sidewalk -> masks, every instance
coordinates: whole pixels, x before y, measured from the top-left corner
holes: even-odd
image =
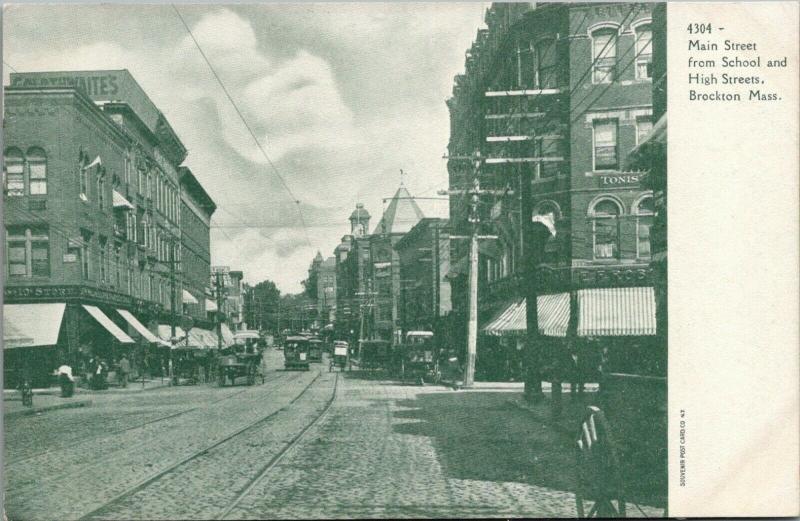
[[[77,394],[70,398],[62,398],[59,390],[52,394],[40,392],[42,391],[51,391],[38,389],[34,394],[32,407],[23,406],[20,392],[4,390],[3,411],[4,418],[28,415],[39,414],[46,411],[61,409],[83,407],[87,407],[92,405],[92,400],[87,397],[78,396]]]

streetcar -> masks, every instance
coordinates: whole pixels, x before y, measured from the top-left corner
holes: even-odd
[[[309,370],[309,340],[306,336],[292,335],[285,338],[283,351],[284,355],[284,364],[286,370]]]
[[[395,364],[399,364],[400,377],[403,382],[411,380],[422,386],[426,382],[438,383],[442,377],[439,368],[439,354],[432,331],[409,331],[406,335],[405,342],[397,348]]]
[[[309,361],[314,362],[322,362],[322,354],[324,349],[324,345],[322,341],[317,337],[313,337],[308,340],[309,345],[308,352]]]
[[[333,344],[333,352],[329,364],[329,372],[337,367],[341,370],[344,370],[348,363],[349,357],[349,347],[346,341],[335,341]]]
[[[265,378],[261,368],[261,354],[258,352],[247,352],[245,346],[235,344],[228,348],[221,350],[217,360],[217,381],[219,386],[224,387],[229,380],[233,386],[237,378],[246,377],[246,385],[254,385],[258,376],[264,384]]]

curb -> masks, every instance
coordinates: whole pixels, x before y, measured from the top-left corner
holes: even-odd
[[[75,408],[88,407],[92,405],[92,400],[80,400],[77,401],[40,407],[33,407],[15,411],[4,412],[4,418],[20,416],[34,415],[40,413],[53,410]]]

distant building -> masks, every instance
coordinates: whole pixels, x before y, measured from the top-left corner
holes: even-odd
[[[314,291],[317,303],[317,312],[316,327],[322,328],[335,321],[335,315],[337,302],[336,281],[336,257],[330,257],[323,259],[322,254],[318,252],[309,270],[308,280],[311,284]]]
[[[4,292],[4,325],[16,331],[16,338],[5,338],[6,385],[15,385],[18,373],[27,366],[40,381],[61,359],[69,361],[78,372],[91,355],[112,359],[125,351],[139,362],[150,353],[144,347],[163,345],[154,333],[173,316],[171,261],[180,258],[180,196],[178,168],[188,152],[165,118],[127,70],[12,73],[4,97],[4,213],[6,232],[6,282]],[[182,295],[181,279],[175,279],[175,294]],[[26,350],[25,346],[50,346],[54,349]],[[131,353],[130,344],[140,343],[142,348]]]
[[[450,270],[450,258],[448,226],[448,219],[434,218],[423,218],[395,244],[400,266],[400,326],[404,334],[410,330],[432,330],[441,338],[447,335],[444,319],[451,310],[450,282],[447,276]]]
[[[242,288],[243,272],[234,270],[229,272],[229,283],[225,289],[225,297],[223,313],[225,313],[227,324],[233,332],[247,328],[244,318],[244,295]]]
[[[371,318],[369,312],[367,295],[371,291],[370,270],[369,264],[371,257],[368,230],[371,216],[360,202],[349,217],[351,227],[350,234],[343,236],[340,243],[334,250],[336,281],[336,337],[354,342],[358,339],[362,325],[368,331]]]
[[[369,239],[371,255],[371,261],[367,275],[372,282],[370,285],[372,289],[369,296],[374,304],[372,308],[373,329],[370,337],[397,342],[401,341],[400,314],[401,282],[399,257],[395,247],[398,241],[416,225],[424,216],[416,202],[402,183],[389,203]]]

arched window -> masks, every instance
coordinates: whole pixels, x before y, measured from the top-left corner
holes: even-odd
[[[637,256],[637,258],[649,258],[651,254],[650,239],[650,232],[653,222],[654,208],[654,204],[652,196],[645,196],[638,202],[634,208],[634,213],[636,217]]]
[[[534,47],[534,62],[535,84],[537,89],[549,89],[557,87],[557,71],[556,48],[556,39],[545,39],[536,43]]]
[[[45,153],[41,148],[33,147],[28,150],[27,158],[29,169],[29,190],[31,195],[47,195],[47,161]]]
[[[616,76],[617,54],[617,41],[618,29],[609,27],[603,27],[596,30],[591,33],[592,46],[593,74],[593,83],[608,83],[613,82]]]
[[[648,79],[652,78],[652,33],[650,24],[644,24],[636,27],[635,31],[636,41],[635,39],[636,63],[636,79]]]
[[[619,258],[620,245],[619,244],[619,218],[622,212],[619,204],[611,198],[605,198],[597,201],[590,209],[590,216],[592,223],[593,255],[594,259],[614,259]]]
[[[106,173],[105,169],[99,169],[97,179],[97,190],[98,202],[100,210],[104,210],[106,201],[105,192],[106,181],[105,180]]]
[[[21,196],[25,194],[24,171],[24,157],[21,151],[16,148],[11,148],[6,150],[4,157],[4,163],[6,190],[9,196]]]

